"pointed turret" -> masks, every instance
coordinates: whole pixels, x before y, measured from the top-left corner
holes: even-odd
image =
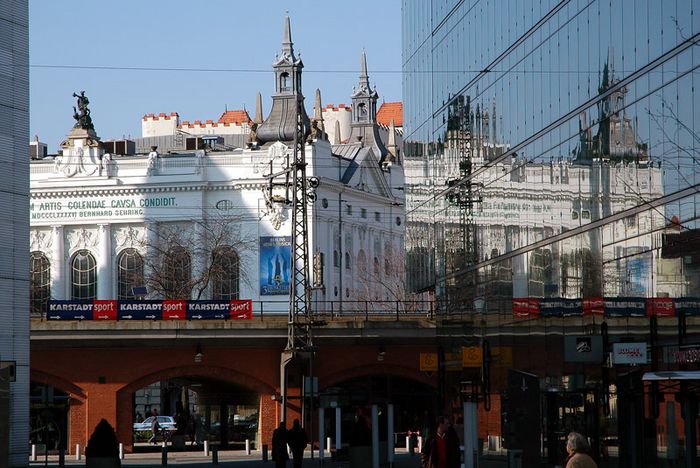
[[[313,120],[317,121],[319,129],[323,129],[323,118],[321,98],[321,94],[320,89],[316,88],[316,97],[314,107],[314,111]]]
[[[335,127],[334,138],[333,144],[337,145],[341,144],[341,130],[340,121],[336,119],[335,123]]]
[[[387,155],[387,150],[379,136],[376,118],[377,108],[378,93],[371,87],[367,70],[367,62],[365,50],[363,48],[361,59],[359,82],[352,95],[352,110],[350,143],[354,143],[360,141],[365,145],[373,148],[381,163]]]
[[[262,97],[260,92],[257,93],[256,103],[256,107],[255,116],[253,122],[259,125],[263,123],[262,102]]]
[[[393,118],[392,118],[389,125],[388,132],[387,149],[388,153],[385,159],[386,164],[394,163],[398,158],[398,148],[396,144],[395,127],[395,123]]]
[[[262,143],[278,141],[293,141],[296,133],[296,115],[298,103],[305,126],[305,136],[310,133],[310,123],[303,104],[304,99],[301,85],[303,62],[295,56],[291,36],[291,26],[288,14],[285,19],[281,53],[276,57],[273,66],[275,77],[275,93],[272,97],[272,108],[267,118],[259,127],[257,133],[258,142]]]

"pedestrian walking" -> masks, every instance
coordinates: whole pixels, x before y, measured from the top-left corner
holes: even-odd
[[[293,468],[302,468],[304,451],[308,443],[307,435],[304,429],[300,425],[299,419],[295,419],[292,428],[288,434],[288,444],[292,452],[293,460]]]
[[[281,421],[278,427],[273,431],[272,440],[272,458],[275,462],[275,468],[285,468],[287,465],[287,461],[289,458],[287,447],[288,434],[286,428],[285,421]]]
[[[151,427],[151,432],[152,434],[148,441],[149,444],[154,443],[152,444],[157,444],[157,437],[160,430],[160,427],[157,416],[152,416]]]
[[[460,445],[458,437],[448,418],[440,415],[437,419],[437,427],[435,432],[429,435],[421,450],[421,464],[422,468],[460,468],[461,463],[460,456]]]
[[[575,432],[570,432],[567,438],[566,451],[567,449],[568,457],[566,463],[566,468],[597,468],[597,465],[590,455],[591,449],[589,443],[583,435]]]

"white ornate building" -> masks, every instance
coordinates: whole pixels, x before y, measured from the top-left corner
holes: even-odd
[[[46,300],[162,298],[195,299],[252,299],[255,311],[263,300],[265,312],[287,312],[287,259],[276,250],[291,233],[291,213],[288,204],[278,203],[277,187],[269,201],[267,174],[281,170],[294,145],[284,133],[277,138],[263,138],[260,129],[278,127],[276,104],[246,147],[223,151],[205,150],[164,154],[154,151],[125,158],[105,154],[95,134],[74,127],[64,145],[62,156],[31,162],[31,234],[33,311],[42,312]],[[318,178],[315,203],[308,204],[309,233],[314,295],[317,301],[353,301],[357,299],[399,299],[403,293],[403,237],[404,233],[403,172],[395,145],[360,137],[350,144],[332,145],[323,131],[310,132],[305,149],[308,177]],[[353,124],[353,131],[372,136],[378,129],[375,110]],[[192,281],[186,296],[161,276],[165,270],[175,273],[176,281]],[[302,95],[300,85],[276,90],[272,102]],[[274,64],[278,78],[301,63],[293,58],[291,64],[279,59]],[[283,55],[294,57],[287,18]],[[376,93],[354,97],[376,105]],[[362,85],[369,89],[363,53]],[[207,277],[214,262],[219,262],[217,272]],[[141,286],[148,287],[144,297]]]

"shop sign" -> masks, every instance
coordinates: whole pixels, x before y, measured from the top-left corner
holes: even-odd
[[[512,347],[506,346],[499,347],[495,347],[491,348],[491,362],[494,367],[507,368],[511,368],[513,365]]]
[[[647,364],[648,360],[647,355],[647,342],[641,343],[613,343],[613,347],[612,360],[613,364],[636,365],[643,364]]]
[[[677,347],[672,347],[668,348],[664,348],[664,362],[671,364],[692,364],[700,362],[700,348],[688,348],[680,349]]]
[[[564,340],[565,362],[594,362],[601,363],[603,358],[602,341],[602,336],[566,336]]]

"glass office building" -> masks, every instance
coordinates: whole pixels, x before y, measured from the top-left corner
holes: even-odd
[[[603,320],[617,337],[605,338],[604,356],[613,351],[612,341],[648,341],[649,317],[656,315],[662,340],[681,348],[699,342],[695,327],[700,293],[700,69],[700,17],[694,1],[508,0],[402,0],[403,39],[404,145],[407,204],[407,283],[414,292],[434,294],[444,318],[457,316],[474,325],[460,339],[477,345],[486,336],[503,345],[505,334],[539,336],[538,341],[519,341],[524,354],[513,347],[509,366],[538,370],[542,389],[572,388],[572,382],[609,389],[595,394],[592,401],[606,401],[616,398],[614,384],[609,387],[600,362],[575,366],[566,356],[566,336],[573,333],[600,335]],[[646,364],[658,368],[698,364],[655,354]],[[619,366],[610,378],[623,375]]]

